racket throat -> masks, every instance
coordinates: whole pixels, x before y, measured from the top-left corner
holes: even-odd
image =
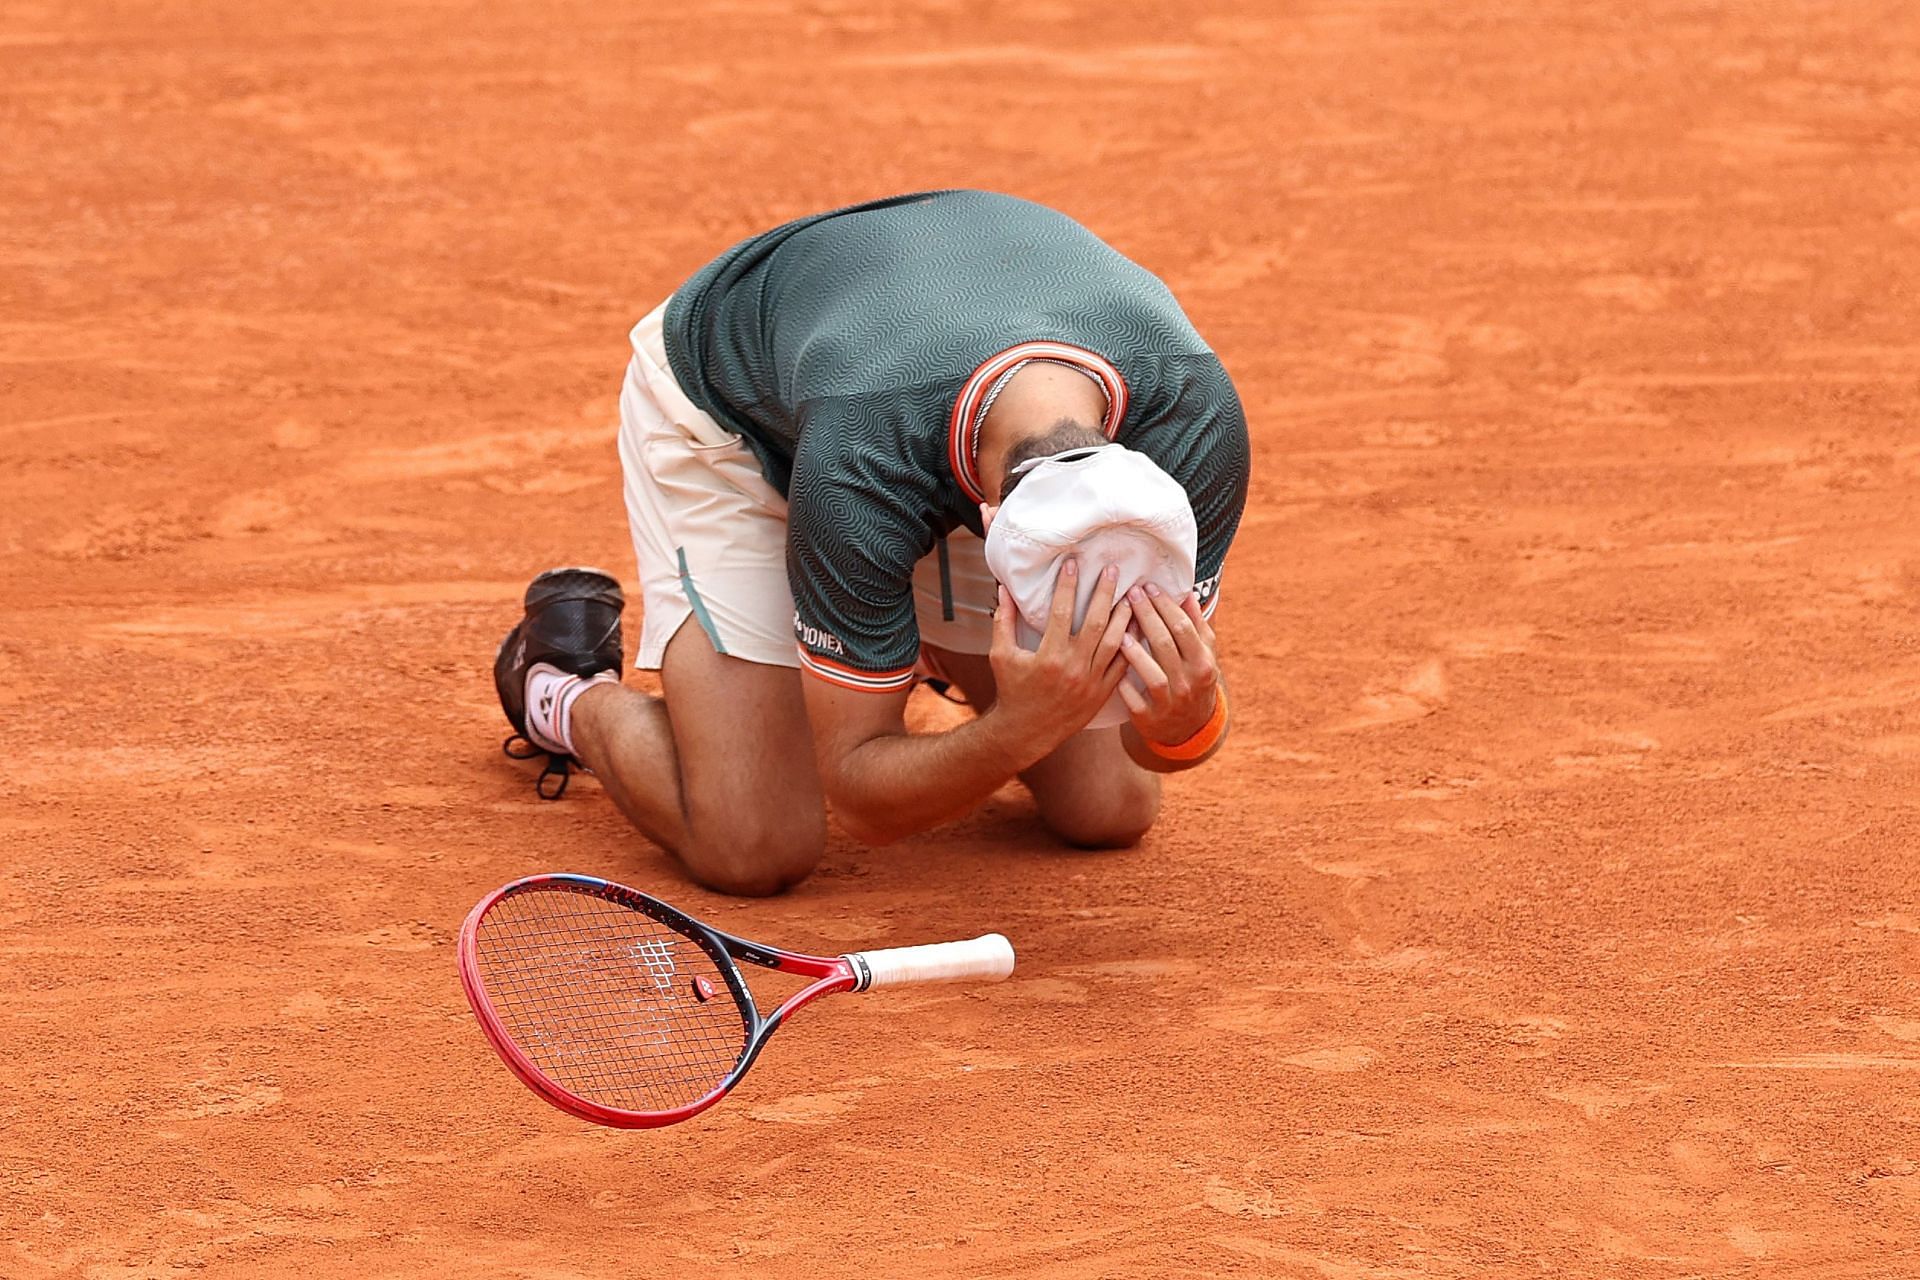
[[[872,983],[872,970],[865,957],[859,953],[846,953],[839,958],[852,970],[856,983],[849,989],[856,993],[866,991]]]

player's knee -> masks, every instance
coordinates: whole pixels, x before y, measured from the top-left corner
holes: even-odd
[[[766,843],[702,855],[690,854],[683,858],[691,875],[707,889],[738,896],[761,897],[779,894],[804,880],[818,863],[823,849],[788,841],[779,843]]]
[[[1064,842],[1078,848],[1094,850],[1127,848],[1137,844],[1151,828],[1158,815],[1161,796],[1156,785],[1123,787],[1093,803],[1053,806],[1042,813],[1050,829]]]
[[[699,827],[681,857],[695,879],[712,890],[742,896],[770,896],[787,890],[806,878],[819,863],[825,849],[825,821],[823,812],[813,818],[791,815],[732,815],[730,820]]]

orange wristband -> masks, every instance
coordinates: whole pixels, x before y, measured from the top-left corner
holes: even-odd
[[[1214,708],[1206,723],[1192,736],[1179,744],[1163,744],[1141,737],[1141,741],[1151,753],[1162,759],[1177,762],[1190,762],[1203,757],[1216,746],[1225,733],[1228,720],[1228,700],[1224,686],[1217,686]]]

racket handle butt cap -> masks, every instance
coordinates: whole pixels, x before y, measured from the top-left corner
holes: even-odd
[[[844,957],[863,978],[857,990],[893,985],[963,981],[1000,981],[1012,973],[1016,954],[1007,938],[995,932],[970,940],[851,953]]]

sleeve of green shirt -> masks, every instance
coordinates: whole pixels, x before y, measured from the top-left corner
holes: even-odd
[[[1196,592],[1204,613],[1211,616],[1219,598],[1222,569],[1246,504],[1250,467],[1250,447],[1244,410],[1232,383],[1218,359],[1211,355],[1191,360],[1182,377],[1173,381],[1171,398],[1153,411],[1154,420],[1167,424],[1165,428],[1147,427],[1138,446],[1185,488],[1197,521]]]
[[[788,575],[795,606],[794,626],[802,665],[810,674],[849,688],[882,693],[910,686],[920,648],[912,584],[914,566],[931,548],[934,536],[925,513],[925,482],[889,459],[890,450],[859,447],[860,422],[829,418],[815,410],[796,455],[789,492]]]

